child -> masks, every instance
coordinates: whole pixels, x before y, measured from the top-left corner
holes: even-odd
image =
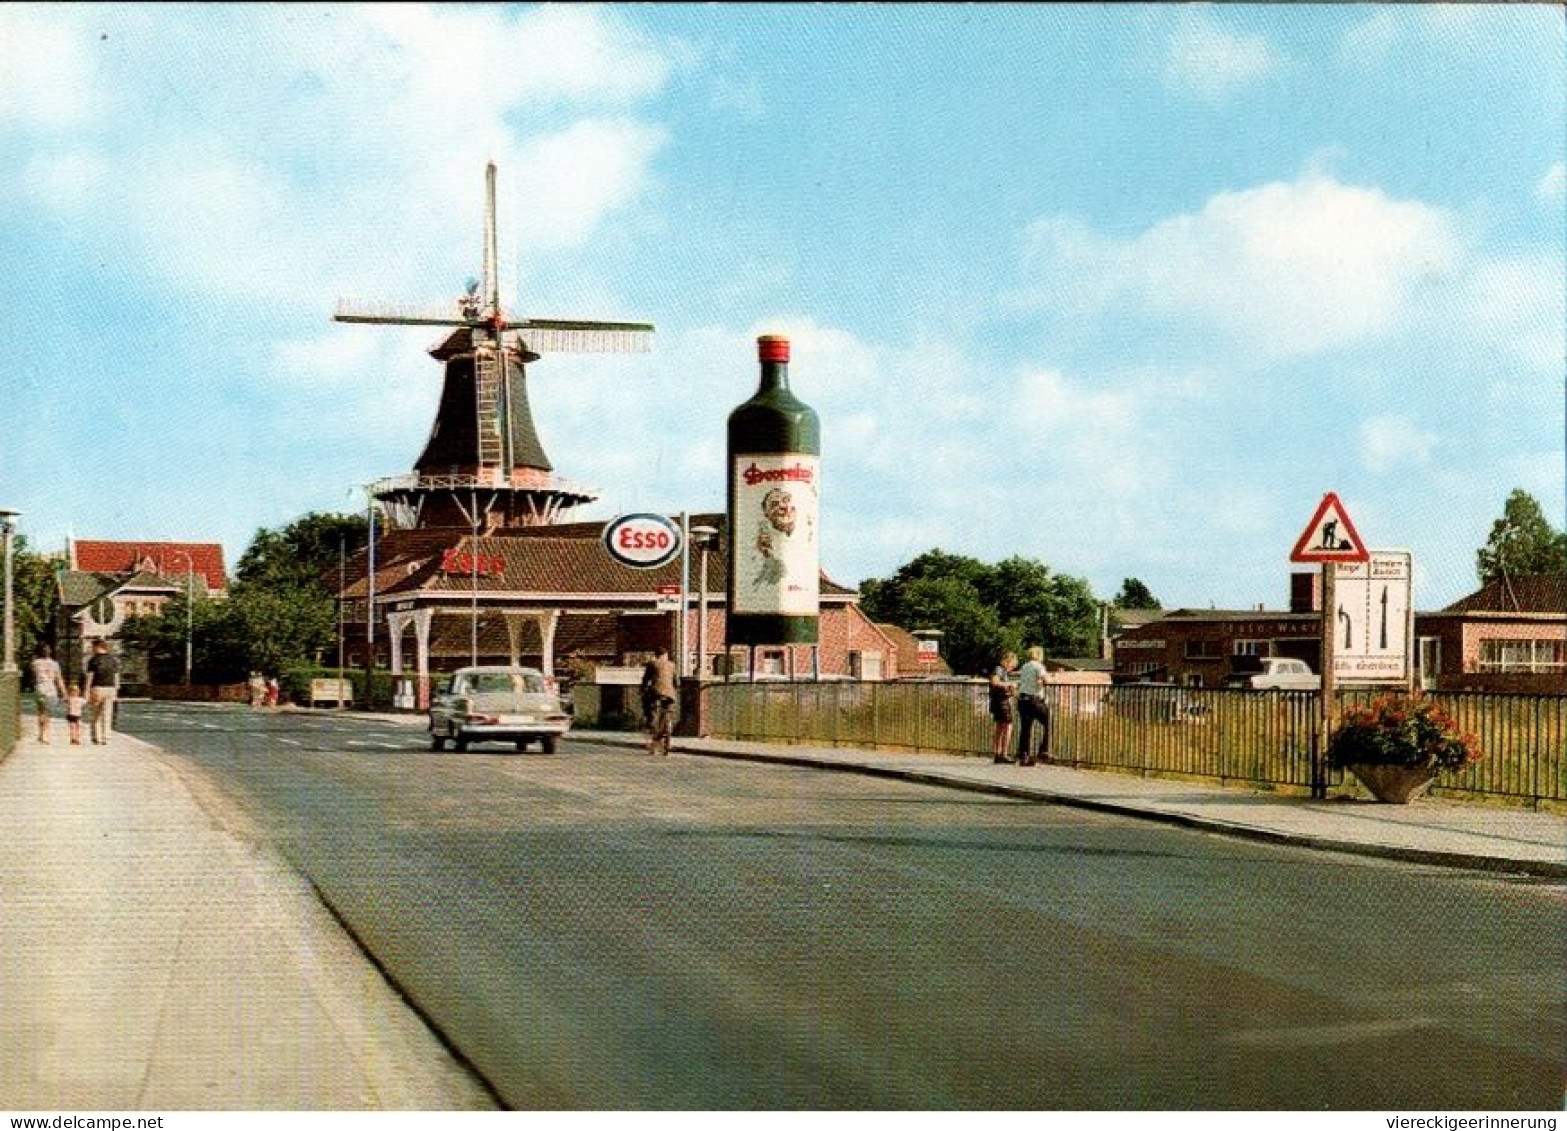
[[[66,712],[69,731],[70,744],[81,745],[81,722],[85,701],[78,684],[73,682],[67,687],[66,706]]]

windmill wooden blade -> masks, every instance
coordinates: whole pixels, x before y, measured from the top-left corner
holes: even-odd
[[[420,307],[393,303],[353,300],[340,300],[333,316],[335,322],[404,325],[463,326],[473,325],[474,319],[465,318],[455,303]]]
[[[646,323],[601,322],[564,320],[528,319],[510,325],[523,343],[534,353],[641,353],[651,351],[654,325]]]

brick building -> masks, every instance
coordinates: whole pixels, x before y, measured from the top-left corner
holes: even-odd
[[[1567,694],[1567,576],[1531,575],[1496,581],[1435,613],[1416,614],[1416,633],[1421,684],[1428,689],[1521,692],[1539,694]]]
[[[81,679],[87,655],[96,639],[113,640],[128,617],[160,614],[165,603],[189,589],[212,599],[225,595],[227,582],[222,545],[214,543],[72,540],[67,547],[65,566],[57,575],[59,606],[54,630],[60,661],[68,679]],[[135,686],[147,682],[146,658],[130,652],[122,654],[125,684]]]
[[[677,612],[668,609],[668,590],[680,586],[679,560],[646,571],[616,562],[602,543],[603,523],[558,523],[550,525],[503,527],[477,537],[446,529],[395,529],[377,538],[374,589],[376,661],[427,686],[427,677],[477,661],[534,665],[546,671],[639,663],[661,644],[677,653]],[[858,593],[821,575],[819,639],[817,646],[757,647],[753,656],[758,675],[894,678],[903,673],[903,642],[872,622],[858,608]],[[709,677],[744,672],[750,658],[744,649],[726,650],[724,578],[728,572],[721,539],[707,557],[705,652],[696,655],[704,636],[699,627],[702,586],[699,553],[692,552],[687,640],[691,669]],[[345,663],[362,666],[369,637],[364,612],[372,591],[367,573],[368,553],[361,550],[349,563],[350,579],[342,592],[346,624]],[[691,524],[724,530],[724,515],[693,515]]]
[[[1412,658],[1419,686],[1427,690],[1462,690],[1567,695],[1567,577],[1535,575],[1494,582],[1439,611],[1414,613],[1415,654]],[[1291,574],[1291,611],[1173,610],[1146,624],[1129,627],[1114,641],[1114,675],[1117,681],[1142,680],[1211,687],[1221,685],[1238,655],[1283,656],[1301,659],[1320,672],[1320,579],[1317,573]]]

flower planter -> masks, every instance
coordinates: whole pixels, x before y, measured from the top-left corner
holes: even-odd
[[[1374,764],[1361,764],[1351,763],[1347,767],[1379,801],[1384,803],[1407,804],[1423,794],[1439,775],[1439,771],[1432,768]]]

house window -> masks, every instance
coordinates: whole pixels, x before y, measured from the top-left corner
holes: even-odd
[[[1272,644],[1270,640],[1262,639],[1236,639],[1233,646],[1233,655],[1264,657],[1272,655]]]
[[[1548,673],[1567,671],[1567,641],[1548,639],[1487,639],[1480,641],[1479,672]]]
[[[1188,659],[1220,659],[1224,657],[1223,642],[1219,640],[1209,639],[1192,639],[1184,642],[1184,656]]]
[[[784,653],[780,651],[762,651],[758,653],[756,671],[758,675],[781,675],[785,674],[784,661]]]

